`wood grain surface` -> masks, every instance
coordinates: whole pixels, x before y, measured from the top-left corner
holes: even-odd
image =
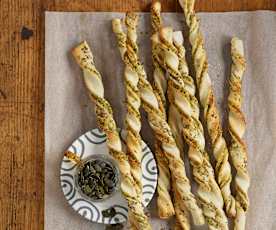
[[[0,162],[0,230],[20,229],[33,230],[43,229],[44,217],[44,92],[44,10],[61,11],[149,11],[150,0],[93,0],[0,0],[0,126],[0,141],[1,145]],[[269,10],[276,10],[276,0],[199,0],[196,5],[197,11],[227,11],[264,9]],[[181,11],[176,1],[162,1],[164,11]]]

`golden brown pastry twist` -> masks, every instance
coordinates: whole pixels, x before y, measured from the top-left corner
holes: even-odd
[[[132,64],[133,68],[135,68],[139,76],[139,81],[138,86],[140,90],[141,95],[142,105],[148,115],[148,119],[149,123],[155,134],[156,139],[162,143],[162,149],[169,163],[169,167],[171,171],[172,175],[172,179],[176,181],[176,188],[180,196],[182,201],[190,212],[196,225],[200,225],[204,223],[204,218],[201,210],[198,206],[193,194],[191,192],[191,187],[188,179],[185,174],[185,170],[184,163],[181,158],[179,150],[177,147],[169,126],[161,112],[159,108],[158,102],[155,96],[152,88],[150,84],[147,80],[145,71],[143,67],[138,58],[137,53],[132,53],[132,56],[128,57],[126,52],[123,52],[127,44],[125,42],[122,38],[124,37],[124,33],[122,29],[121,22],[119,19],[113,19],[113,30],[116,35],[118,42],[119,50],[121,51],[121,55],[126,65],[130,63]]]
[[[126,138],[127,152],[133,178],[136,182],[135,187],[140,200],[142,197],[142,184],[141,179],[142,175],[141,168],[141,138],[140,134],[141,126],[141,118],[139,110],[140,106],[140,94],[138,89],[138,85],[139,77],[135,70],[130,67],[132,66],[128,65],[125,68],[124,76],[125,80],[126,96],[126,105],[127,109],[126,118],[126,128],[127,134]],[[136,36],[137,19],[131,19],[129,14],[126,18],[126,24],[129,20],[133,20],[132,26],[128,26],[127,35],[130,39],[128,40],[136,40],[137,34]]]
[[[232,178],[230,165],[228,161],[229,154],[225,140],[222,135],[222,128],[220,122],[219,113],[217,108],[213,89],[211,84],[211,80],[208,74],[208,65],[206,52],[203,43],[203,37],[199,29],[199,21],[196,16],[194,9],[195,0],[179,0],[179,2],[184,11],[186,22],[189,28],[189,40],[192,46],[192,54],[194,66],[196,74],[196,82],[199,94],[200,103],[204,111],[204,119],[207,125],[207,130],[210,137],[216,164],[215,170],[218,183],[220,187],[224,200],[227,215],[232,217],[236,215],[235,200],[231,194],[230,185]]]
[[[157,200],[157,205],[159,217],[163,219],[166,219],[174,215],[175,213],[172,201],[170,196],[171,184],[171,178],[170,171],[168,166],[168,162],[166,159],[160,146],[162,144],[156,141],[155,148],[155,156],[157,161],[159,174],[158,178],[157,195],[158,193]],[[166,110],[166,98],[167,82],[166,77],[164,71],[159,64],[155,59],[155,55],[154,51],[154,47],[152,50],[153,68],[154,66],[153,79],[154,77],[153,87],[154,93],[158,101],[159,107],[165,119],[167,119]],[[161,4],[158,2],[153,2],[151,9],[151,15],[152,29],[154,32],[159,30],[161,26],[162,22],[161,15]]]
[[[243,138],[246,124],[244,116],[241,110],[242,102],[241,87],[243,74],[244,74],[246,62],[244,57],[244,53],[243,42],[239,39],[235,37],[231,42],[231,53],[232,59],[231,74],[229,84],[229,95],[228,99],[229,119],[229,131],[231,138],[231,144],[229,149],[233,164],[237,172],[235,179],[236,199],[236,209],[237,213],[234,226],[234,230],[244,230],[246,218],[245,214],[248,209],[249,203],[248,193],[248,189],[250,184],[250,180],[249,175],[247,168],[247,149],[245,143],[242,138]]]
[[[166,98],[167,86],[167,82],[165,70],[161,66],[158,60],[159,58],[156,52],[157,51],[155,46],[156,44],[152,41],[152,53],[154,70],[153,77],[153,88],[155,95],[158,100],[160,109],[164,114],[166,118],[167,105]],[[174,210],[171,208],[171,212],[168,208],[164,209],[165,205],[163,205],[164,201],[171,202],[168,198],[166,200],[162,199],[164,197],[164,193],[157,197],[157,202],[159,210],[159,214],[164,212],[171,213],[171,217],[175,210],[176,217],[176,228],[181,229],[190,229],[189,219],[187,214],[187,210],[184,210],[184,208],[181,208],[181,202],[180,197],[177,193],[176,188],[173,189],[174,195]],[[169,106],[168,115],[167,119],[170,126],[177,145],[182,153],[184,146],[181,135],[181,126],[177,119],[177,115],[174,111],[173,106]],[[161,12],[161,6],[160,2],[156,1],[152,3],[151,11],[151,15],[152,29],[153,33],[158,32],[161,28],[162,23]],[[160,175],[158,179],[161,188],[164,188],[163,184],[165,179],[171,179],[169,178],[165,178]],[[160,165],[159,168],[164,168],[170,173],[166,162],[166,165]],[[158,158],[164,157],[156,153],[158,163]],[[168,193],[170,186],[168,186],[167,193]],[[172,182],[174,188],[175,187],[174,182]]]
[[[162,25],[161,10],[161,3],[158,1],[153,1],[151,7],[151,21],[152,29],[152,33],[155,33],[159,31]]]
[[[147,216],[144,213],[141,201],[138,198],[137,193],[135,187],[135,182],[131,174],[131,171],[127,156],[122,150],[122,146],[121,142],[113,116],[112,108],[109,103],[104,97],[104,89],[101,76],[95,66],[92,53],[87,43],[84,41],[79,45],[75,48],[74,48],[72,52],[75,59],[83,71],[84,75],[84,81],[91,99],[96,105],[95,109],[96,111],[97,121],[99,128],[103,130],[107,137],[107,144],[110,154],[114,157],[118,164],[121,176],[121,191],[128,203],[129,211],[130,209],[133,218],[132,223],[135,223],[136,228],[141,229],[151,229]]]
[[[185,60],[185,50],[183,46],[183,37],[180,31],[173,33],[172,27],[167,27],[161,29],[159,43],[163,51],[165,68],[168,72],[169,78],[168,83],[169,99],[170,103],[174,106],[182,117],[183,131],[184,138],[189,147],[188,153],[194,177],[198,185],[198,196],[203,208],[203,214],[204,214],[210,229],[228,229],[227,219],[223,210],[223,199],[219,187],[216,182],[212,167],[209,161],[208,155],[205,151],[205,139],[202,125],[199,119],[199,107],[197,99],[196,99],[193,85],[193,79],[188,74],[188,69]],[[156,36],[152,39],[159,39]],[[190,84],[185,84],[184,82],[188,82]]]
[[[164,71],[157,60],[158,56],[156,56],[155,52],[154,43],[152,43],[152,57],[154,70],[153,75],[154,80],[153,84],[153,88],[154,90],[160,106],[160,109],[163,113],[166,119],[166,108],[167,104],[166,100],[167,82],[166,76]],[[153,34],[160,30],[162,24],[161,13],[161,6],[160,2],[156,1],[152,4],[151,11],[151,20]]]

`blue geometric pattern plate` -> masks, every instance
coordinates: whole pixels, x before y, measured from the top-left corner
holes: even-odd
[[[86,199],[79,193],[75,187],[74,176],[76,171],[76,165],[64,157],[61,164],[60,177],[62,190],[70,206],[78,213],[85,218],[93,222],[108,224],[112,224],[124,222],[127,220],[128,212],[127,203],[121,194],[120,190],[108,199],[99,202],[92,202]],[[108,155],[108,151],[106,143],[106,136],[97,128],[87,132],[74,141],[72,145],[67,150],[77,154],[82,160],[94,154],[104,154]],[[157,166],[153,154],[147,145],[143,141],[142,146],[142,173],[143,195],[143,205],[147,206],[153,197],[157,184]],[[103,217],[102,211],[114,206],[116,213],[115,217],[109,218]],[[125,132],[120,130],[120,135],[124,140]]]

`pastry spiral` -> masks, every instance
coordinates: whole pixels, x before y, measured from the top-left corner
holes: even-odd
[[[192,52],[193,62],[196,74],[196,82],[199,94],[200,103],[204,111],[204,119],[207,125],[207,130],[210,137],[213,150],[214,157],[216,161],[216,165],[215,169],[217,180],[223,196],[227,215],[232,217],[236,215],[235,200],[231,194],[230,185],[232,178],[230,165],[228,161],[229,154],[225,140],[222,135],[222,128],[220,122],[219,113],[217,108],[213,89],[211,84],[211,80],[208,74],[208,66],[207,57],[203,42],[203,37],[199,29],[199,21],[196,16],[194,9],[195,0],[179,0],[179,2],[184,11],[185,17],[189,30],[189,40],[192,46]]]
[[[171,178],[170,171],[168,166],[168,162],[166,159],[160,146],[162,144],[157,141],[155,145],[155,156],[157,160],[159,174],[158,179],[157,194],[158,192],[157,201],[157,205],[159,217],[163,219],[166,219],[174,215],[175,213],[172,201],[170,195],[171,185],[171,181],[170,183]],[[152,49],[152,57],[154,70],[153,73],[154,82],[153,80],[153,87],[154,93],[158,101],[159,107],[165,119],[167,119],[166,110],[166,99],[167,81],[164,70],[160,67],[159,63],[155,59],[156,55],[154,52],[154,46]],[[162,22],[161,15],[161,4],[158,2],[153,2],[151,9],[151,21],[153,33],[159,30],[161,26]]]
[[[159,105],[160,110],[166,115],[164,115],[166,118],[167,104],[166,98],[167,88],[167,84],[166,73],[159,63],[159,58],[157,54],[156,44],[152,41],[152,56],[154,69],[153,78],[154,79],[153,84],[153,89],[157,99],[158,99]],[[175,188],[173,189],[174,195],[174,209],[176,216],[176,228],[183,229],[190,229],[189,219],[187,214],[187,210],[184,210],[181,206],[180,196],[177,193]],[[182,152],[184,147],[181,135],[181,129],[177,119],[177,115],[179,115],[174,112],[174,108],[171,106],[169,106],[167,119],[178,148]],[[161,28],[162,24],[161,11],[161,6],[160,2],[156,1],[152,3],[151,11],[151,15],[152,29],[153,33],[159,32]],[[160,176],[159,179],[160,182],[163,182],[164,178]],[[157,199],[157,205],[159,200],[161,201],[161,199]],[[175,187],[172,181],[172,187]],[[169,171],[168,167],[165,168]],[[169,202],[168,198],[166,202]],[[171,212],[172,216],[174,214]],[[173,212],[173,206],[172,209]]]
[[[139,199],[135,187],[135,182],[131,174],[131,171],[127,156],[122,150],[122,145],[113,116],[112,108],[109,103],[104,97],[104,89],[101,76],[95,66],[92,53],[87,43],[84,41],[79,45],[75,48],[74,48],[72,52],[75,59],[83,71],[84,73],[84,81],[91,99],[96,105],[95,109],[96,111],[97,122],[99,126],[105,133],[107,137],[107,144],[110,154],[114,157],[118,164],[120,172],[121,178],[121,191],[128,203],[128,206],[133,218],[132,223],[134,223],[136,228],[141,229],[146,229],[150,230],[151,228],[147,217],[144,213],[141,201]]]
[[[154,43],[152,43],[152,57],[154,70],[153,75],[154,80],[153,85],[154,92],[158,100],[160,107],[160,109],[163,113],[166,119],[166,111],[167,103],[166,99],[167,83],[166,75],[163,69],[160,65],[156,59],[157,57],[155,52]],[[159,31],[161,27],[162,23],[161,14],[161,6],[160,2],[157,1],[152,4],[151,11],[151,20],[153,34]]]
[[[245,143],[243,139],[246,124],[244,116],[241,110],[242,102],[241,87],[243,74],[244,74],[246,62],[244,56],[243,42],[237,38],[233,38],[231,42],[231,53],[232,59],[231,74],[229,82],[229,95],[228,99],[229,121],[229,131],[231,138],[231,144],[229,150],[232,160],[234,166],[237,172],[235,179],[236,198],[236,209],[237,213],[234,225],[234,230],[245,230],[245,214],[248,209],[249,203],[248,193],[248,189],[250,184],[250,180],[249,175],[247,168],[247,149]]]
[[[136,70],[139,76],[139,81],[138,86],[140,90],[141,96],[142,105],[144,109],[148,115],[148,120],[150,125],[154,132],[156,139],[162,143],[162,149],[169,163],[169,167],[172,175],[172,179],[174,180],[176,185],[176,189],[179,194],[181,198],[181,204],[183,202],[191,214],[196,225],[200,225],[204,223],[204,218],[202,214],[202,210],[198,206],[194,196],[191,192],[191,187],[188,179],[185,174],[185,169],[183,160],[181,159],[179,150],[176,145],[175,141],[172,135],[170,128],[158,106],[158,102],[155,96],[152,88],[150,84],[147,80],[145,71],[143,67],[138,58],[137,53],[132,52],[132,56],[127,56],[125,52],[122,52],[128,46],[122,38],[124,37],[124,33],[122,29],[121,23],[119,19],[113,19],[113,30],[116,35],[118,42],[119,49],[124,62],[127,66],[130,62]]]
[[[203,208],[203,212],[210,229],[228,229],[227,219],[223,210],[223,199],[219,187],[216,182],[212,167],[209,161],[208,155],[205,151],[205,139],[202,125],[199,119],[199,105],[195,96],[193,79],[188,74],[188,70],[185,58],[185,50],[183,46],[183,37],[180,31],[173,33],[172,27],[166,27],[161,30],[160,35],[160,46],[162,47],[165,67],[169,76],[168,84],[169,98],[170,102],[182,116],[183,132],[184,139],[189,147],[188,155],[192,166],[193,175],[198,185],[198,196]]]
[[[141,102],[140,101],[140,96],[138,86],[139,77],[135,70],[132,69],[128,64],[125,68],[124,76],[126,93],[126,105],[127,109],[126,118],[126,132],[127,130],[126,140],[128,159],[131,167],[131,171],[133,178],[135,182],[135,187],[138,195],[141,200],[142,198],[142,184],[141,179],[142,175],[141,168],[141,138],[140,134],[141,126],[141,118],[139,110]],[[137,19],[131,18],[131,14],[126,17],[126,23],[128,24],[129,20],[133,20],[132,26],[128,26],[127,35],[130,41],[135,41],[137,36],[136,33]]]

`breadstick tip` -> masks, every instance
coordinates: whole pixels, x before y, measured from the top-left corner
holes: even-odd
[[[79,53],[82,48],[84,47],[88,47],[89,48],[87,43],[85,40],[83,41],[78,45],[74,47],[71,51],[74,56]]]
[[[127,12],[126,14],[125,23],[129,25],[137,26],[139,18],[139,15],[135,12]]]
[[[82,59],[84,55],[84,53],[88,54],[91,59],[93,60],[93,57],[89,46],[87,42],[85,40],[83,41],[78,45],[74,48],[73,48],[71,52],[78,64],[81,66],[84,64],[82,63],[86,60],[82,60]]]
[[[233,49],[241,55],[244,56],[244,52],[243,41],[237,37],[233,37],[231,41],[231,50],[233,50]]]
[[[161,10],[161,3],[158,1],[153,1],[152,5],[152,9],[155,11],[156,11],[160,12]]]
[[[116,33],[123,31],[122,30],[121,19],[117,18],[116,18],[112,20],[112,28],[115,34]]]

